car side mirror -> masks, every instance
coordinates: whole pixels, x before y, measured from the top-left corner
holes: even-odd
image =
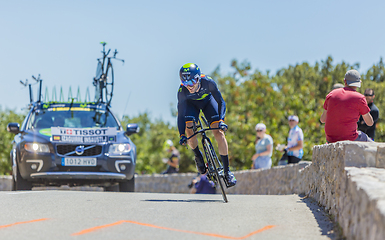
[[[129,123],[131,124],[127,124],[126,131],[126,133],[128,136],[134,134],[134,133],[138,133],[140,129],[138,125],[139,124],[133,123]]]
[[[7,131],[11,133],[17,134],[20,133],[20,127],[19,123],[9,123],[7,126]]]

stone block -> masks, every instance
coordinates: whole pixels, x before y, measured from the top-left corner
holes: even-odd
[[[380,168],[385,168],[385,146],[383,145],[381,145],[377,147],[376,161],[375,166],[375,167]]]

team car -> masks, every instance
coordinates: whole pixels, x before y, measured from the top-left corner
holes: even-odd
[[[11,154],[13,173],[13,190],[31,190],[33,186],[41,185],[46,186],[58,186],[62,185],[77,186],[87,185],[104,187],[106,191],[115,189],[124,192],[133,192],[135,188],[135,182],[136,146],[128,136],[139,131],[138,124],[128,124],[125,131],[118,120],[112,113],[107,105],[95,103],[38,103],[32,106],[21,127],[16,123],[9,123],[7,128],[9,132],[15,133]]]
[[[136,147],[129,136],[140,131],[137,124],[127,124],[125,131],[119,121],[110,110],[114,80],[111,59],[125,61],[116,58],[117,50],[113,56],[109,56],[110,50],[105,51],[106,42],[102,42],[103,46],[103,58],[98,59],[97,74],[93,81],[95,88],[95,100],[91,102],[89,92],[87,88],[88,99],[81,103],[79,91],[77,98],[71,98],[73,93],[69,92],[68,102],[64,102],[64,97],[60,97],[60,101],[53,99],[47,101],[48,93],[46,88],[45,100],[42,102],[42,81],[39,74],[38,80],[32,76],[39,84],[39,88],[37,101],[33,101],[31,84],[29,84],[30,101],[28,113],[20,128],[19,123],[9,123],[7,127],[8,131],[15,134],[12,150],[10,154],[12,165],[13,190],[30,190],[35,186],[59,186],[63,185],[76,186],[81,186],[85,185],[102,187],[107,191],[135,192]],[[27,87],[27,82],[20,82]]]

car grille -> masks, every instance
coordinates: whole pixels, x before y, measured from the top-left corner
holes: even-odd
[[[57,150],[57,153],[61,155],[72,156],[78,156],[80,155],[78,155],[74,152],[76,148],[78,145],[62,144],[64,145],[58,145],[56,146]],[[92,148],[87,149],[83,151],[85,152],[81,155],[80,156],[92,156],[100,155],[102,152],[102,146],[98,145],[83,145],[84,147],[85,148],[90,147]],[[73,152],[73,153],[69,155],[65,155],[71,152]],[[92,147],[90,146],[94,146]]]

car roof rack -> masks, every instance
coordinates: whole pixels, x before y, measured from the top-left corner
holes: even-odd
[[[105,48],[106,42],[100,42],[103,46],[103,57],[97,59],[98,62],[96,75],[93,79],[93,84],[95,87],[95,98],[92,102],[90,92],[88,87],[87,87],[84,100],[82,102],[80,88],[77,89],[76,97],[73,97],[71,85],[69,88],[67,100],[64,97],[63,90],[60,86],[59,99],[57,94],[55,85],[52,90],[51,100],[49,97],[49,91],[47,87],[46,87],[44,95],[44,103],[86,103],[105,104],[110,107],[113,94],[113,88],[114,80],[112,64],[111,59],[121,61],[124,65],[124,60],[116,58],[117,52],[116,48],[113,56],[109,56],[110,48],[106,53]],[[24,86],[29,88],[29,96],[30,102],[28,106],[29,110],[33,105],[38,105],[43,103],[42,84],[42,80],[39,73],[37,78],[32,74],[32,78],[35,82],[34,84],[29,83],[27,78],[24,83],[21,79],[20,83]],[[38,84],[37,98],[35,102],[33,96],[32,86]]]

